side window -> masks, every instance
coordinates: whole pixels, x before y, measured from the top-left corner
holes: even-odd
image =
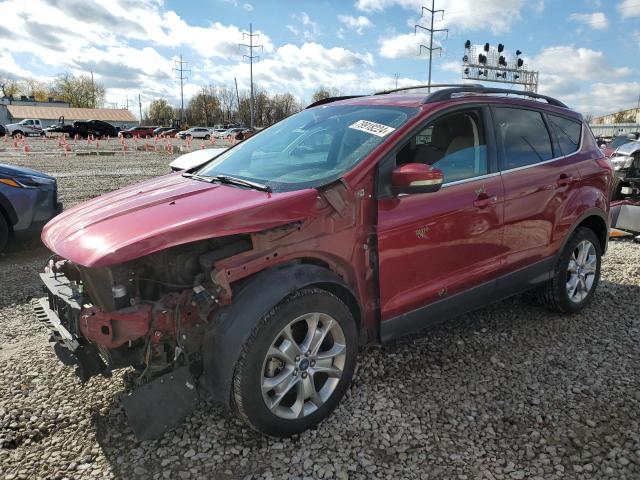
[[[560,149],[562,155],[568,155],[577,151],[580,144],[582,129],[581,123],[554,115],[547,115],[551,127],[554,131],[558,141]]]
[[[408,141],[396,155],[396,164],[400,165],[408,163],[425,163],[443,171],[445,184],[488,174],[486,137],[480,110],[470,110],[446,115],[426,125],[426,127]]]
[[[500,166],[502,170],[506,170],[534,164],[554,158],[550,136],[540,112],[513,108],[495,108],[494,116],[497,127],[497,132],[503,147],[503,154]]]

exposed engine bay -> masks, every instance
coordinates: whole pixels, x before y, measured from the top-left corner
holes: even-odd
[[[211,314],[225,296],[211,278],[214,263],[220,259],[252,249],[251,237],[246,234],[202,241],[170,248],[124,264],[111,267],[89,268],[77,265],[69,261],[52,259],[46,269],[55,276],[62,275],[67,279],[80,310],[67,321],[70,332],[94,344],[101,362],[78,366],[78,374],[83,381],[97,374],[108,374],[110,370],[132,366],[140,371],[140,382],[145,382],[171,369],[184,365],[194,365],[197,369],[203,332]]]

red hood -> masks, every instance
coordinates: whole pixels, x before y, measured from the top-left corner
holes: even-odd
[[[125,262],[173,246],[203,239],[258,231],[299,220],[314,214],[316,207],[317,190],[311,189],[275,194],[187,179],[178,174],[172,174],[124,188],[96,198],[67,210],[49,222],[43,230],[42,239],[48,248],[57,254],[76,263],[89,267],[107,266]]]

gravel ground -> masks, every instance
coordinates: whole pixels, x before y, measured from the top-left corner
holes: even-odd
[[[422,336],[414,336],[385,347],[369,347],[362,352],[354,383],[338,410],[316,430],[285,440],[264,438],[204,402],[182,427],[155,441],[137,442],[126,424],[120,400],[125,372],[108,379],[94,378],[81,387],[69,368],[62,367],[47,344],[47,335],[32,314],[30,299],[41,291],[35,274],[48,255],[37,239],[16,243],[0,261],[0,478],[196,478],[219,479],[252,478],[365,478],[522,479],[527,478],[640,479],[640,244],[613,242],[603,265],[603,279],[591,306],[580,316],[553,315],[524,297],[507,300],[457,319]],[[139,154],[106,158],[15,156],[11,162],[43,170],[59,177],[61,200],[68,206],[139,179],[167,172],[168,155]]]

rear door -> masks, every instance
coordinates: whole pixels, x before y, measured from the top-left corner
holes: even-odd
[[[492,281],[499,267],[502,250],[503,188],[496,161],[492,130],[485,128],[490,121],[488,107],[480,107],[454,111],[430,120],[397,151],[393,158],[386,160],[394,164],[380,169],[389,171],[404,163],[426,163],[444,171],[445,183],[440,191],[433,193],[390,196],[378,200],[378,232],[380,303],[382,318],[381,335],[384,340],[421,328],[446,316],[446,312],[440,308],[430,313],[421,308],[436,304],[445,305],[442,301],[455,298],[461,299],[446,304],[449,310],[465,309],[466,302],[461,295],[477,289],[476,299],[490,295],[492,291]],[[381,172],[379,182],[388,181]]]
[[[493,114],[500,152],[499,162],[505,190],[504,219],[505,273],[511,273],[544,260],[549,261],[555,250],[551,245],[555,226],[563,219],[565,203],[579,182],[580,174],[571,155],[563,155],[554,139],[545,114],[539,110],[513,107],[493,107]]]

